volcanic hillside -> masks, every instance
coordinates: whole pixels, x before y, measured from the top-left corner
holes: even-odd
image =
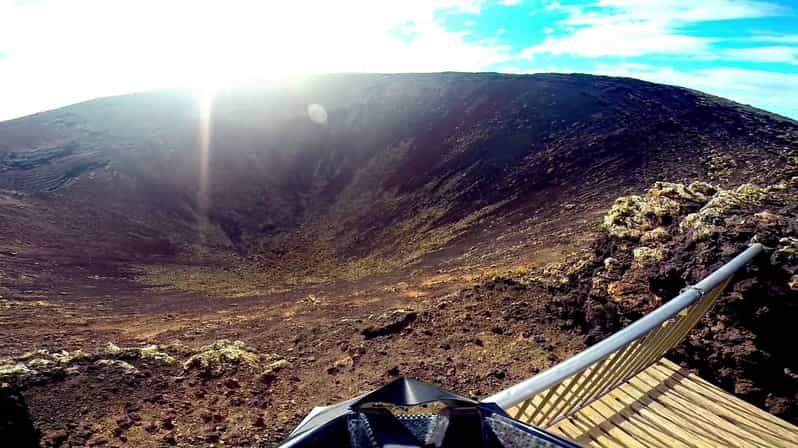
[[[463,253],[475,243],[463,234],[476,235],[477,243],[534,224],[574,223],[620,194],[647,186],[657,180],[715,180],[721,183],[766,178],[776,165],[783,164],[795,139],[795,122],[692,91],[633,80],[576,75],[546,75],[443,74],[437,75],[337,75],[220,92],[210,108],[208,157],[203,155],[203,105],[190,93],[159,92],[100,99],[0,124],[0,183],[4,246],[24,256],[130,260],[211,261],[215,267],[229,264],[270,274],[270,281],[305,283],[334,278],[354,279],[418,262],[432,251],[448,246],[447,259]],[[309,104],[320,104],[326,119],[313,121],[309,115]],[[546,242],[549,246],[560,237],[554,234]]]
[[[152,447],[151,437],[168,444],[276,442],[313,405],[342,399],[405,372],[478,397],[540,370],[620,325],[619,319],[598,322],[582,308],[591,274],[601,266],[598,254],[626,259],[625,246],[599,225],[617,197],[644,193],[658,181],[710,183],[699,200],[657,216],[652,226],[675,232],[680,220],[721,192],[743,184],[774,185],[794,177],[798,150],[798,122],[696,91],[630,79],[560,74],[516,75],[446,73],[389,75],[342,74],[228,88],[204,99],[185,91],[162,91],[99,99],[0,123],[0,330],[0,379],[12,377],[30,410],[37,437],[52,445],[100,440]],[[214,350],[235,354],[236,365],[268,367],[267,379],[214,383],[225,371],[203,364]],[[591,255],[554,287],[549,281],[567,261]],[[741,239],[711,261],[732,256],[752,233],[738,232]],[[501,274],[517,280],[492,280],[479,288],[460,290]],[[203,365],[201,377],[184,381],[186,370]],[[245,391],[262,401],[230,398]],[[291,373],[275,377],[274,362]],[[130,377],[104,372],[120,366]],[[650,271],[635,273],[642,286]],[[658,294],[679,290],[674,282]],[[782,191],[780,208],[792,197]],[[58,374],[37,365],[56,366]],[[336,391],[326,387],[334,377]]]

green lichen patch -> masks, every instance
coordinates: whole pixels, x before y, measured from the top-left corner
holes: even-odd
[[[733,190],[719,190],[699,211],[687,215],[679,224],[679,230],[684,233],[690,233],[693,240],[700,241],[715,237],[721,233],[727,226],[725,217],[747,209],[761,207],[766,201],[771,189],[763,188],[750,184],[744,184]]]
[[[139,360],[149,360],[164,364],[171,364],[176,362],[175,358],[170,355],[157,345],[151,345],[140,347],[128,347],[122,348],[110,342],[104,349],[92,352],[80,350],[69,351],[65,350],[57,351],[50,351],[42,349],[31,351],[15,357],[0,359],[0,378],[40,378],[65,373],[76,372],[90,364],[100,367],[112,367],[121,369],[128,372],[135,372],[136,368],[131,362]]]
[[[136,367],[129,363],[121,360],[115,359],[100,359],[95,362],[96,365],[101,366],[108,366],[117,368],[122,370],[128,373],[133,373],[137,372]]]
[[[184,369],[189,370],[198,370],[207,375],[213,377],[220,376],[228,371],[234,370],[240,367],[247,367],[254,368],[260,363],[260,357],[254,353],[241,341],[232,341],[223,339],[202,347],[198,353],[190,357],[183,365]]]
[[[664,182],[656,182],[653,187],[649,190],[648,195],[652,197],[665,197],[679,201],[689,201],[701,204],[706,203],[718,190],[718,188],[710,184],[703,182],[694,182],[686,186],[680,183]]]
[[[645,244],[661,242],[667,240],[670,236],[666,228],[661,226],[644,233],[640,238],[640,242]]]
[[[40,300],[36,301],[24,301],[4,299],[0,299],[0,309],[9,309],[13,308],[18,309],[24,309],[41,308],[54,306],[52,303],[45,301]]]
[[[128,347],[122,348],[112,343],[109,343],[104,354],[109,355],[114,359],[124,359],[128,360],[135,359],[152,360],[168,364],[172,364],[176,362],[175,358],[158,346],[154,344],[141,347]]]
[[[0,360],[0,377],[14,376],[26,374],[30,373],[31,369],[23,363],[17,362],[11,362],[11,361],[4,363]]]
[[[644,267],[653,265],[664,260],[667,254],[664,249],[642,246],[634,249],[633,252],[633,256],[635,263],[639,266]]]
[[[640,240],[645,243],[667,239],[668,235],[667,227],[686,211],[694,210],[704,205],[717,195],[719,189],[711,184],[700,182],[694,182],[688,185],[669,182],[657,182],[644,196],[634,195],[618,198],[605,217],[600,227],[612,237],[620,239],[635,240]]]
[[[670,222],[674,216],[678,215],[681,209],[679,202],[664,196],[644,196],[632,195],[617,199],[605,217],[601,225],[601,229],[607,232],[610,236],[620,239],[638,240],[646,232]]]

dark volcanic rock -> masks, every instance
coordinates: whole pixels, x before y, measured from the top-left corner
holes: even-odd
[[[393,334],[401,331],[417,318],[417,313],[411,310],[393,310],[378,317],[375,324],[365,328],[360,332],[368,339]]]
[[[677,294],[684,286],[695,283],[754,242],[764,243],[768,252],[740,272],[712,309],[682,345],[668,356],[698,370],[701,376],[751,402],[791,421],[798,421],[798,408],[794,405],[798,390],[798,359],[789,337],[794,330],[794,321],[798,313],[798,292],[790,287],[798,247],[798,179],[795,167],[788,166],[773,176],[787,180],[767,186],[745,184],[729,190],[702,184],[689,185],[658,183],[646,195],[620,198],[602,223],[606,234],[595,243],[595,255],[570,275],[578,279],[569,285],[572,297],[584,297],[569,302],[559,301],[552,305],[559,313],[581,323],[591,342],[595,342],[635,320]]]
[[[10,446],[21,447],[39,447],[39,435],[32,422],[24,397],[18,391],[6,384],[0,384],[0,440]],[[43,441],[44,446],[60,446],[67,438],[65,431],[52,431],[44,434]]]

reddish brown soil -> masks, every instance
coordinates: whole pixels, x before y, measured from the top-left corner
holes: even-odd
[[[20,379],[18,385],[45,444],[64,436],[66,445],[152,446],[173,438],[178,446],[204,445],[218,437],[228,445],[272,444],[280,440],[313,406],[339,401],[382,384],[398,374],[415,377],[479,398],[520,380],[581,349],[583,336],[562,331],[545,310],[545,292],[506,280],[491,281],[474,290],[448,293],[456,284],[417,289],[425,294],[417,297],[357,288],[353,285],[301,291],[254,299],[223,299],[175,293],[158,293],[129,282],[123,273],[106,266],[106,274],[119,277],[81,292],[59,285],[63,295],[48,298],[49,307],[24,306],[26,299],[4,311],[2,352],[18,354],[29,349],[102,351],[108,341],[124,347],[155,343],[182,361],[199,346],[221,339],[243,340],[254,353],[277,353],[291,364],[266,381],[258,369],[242,368],[211,379],[179,366],[139,359],[129,360],[139,371],[131,375],[111,367],[94,365],[96,357],[73,364],[80,369],[72,374]],[[393,309],[409,310],[410,319],[379,316]]]

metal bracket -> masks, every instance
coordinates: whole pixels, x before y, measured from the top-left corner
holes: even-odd
[[[698,300],[702,299],[706,294],[706,292],[701,288],[697,286],[693,285],[684,288],[680,290],[680,294],[683,294],[691,290],[693,290],[697,291],[699,295]]]

